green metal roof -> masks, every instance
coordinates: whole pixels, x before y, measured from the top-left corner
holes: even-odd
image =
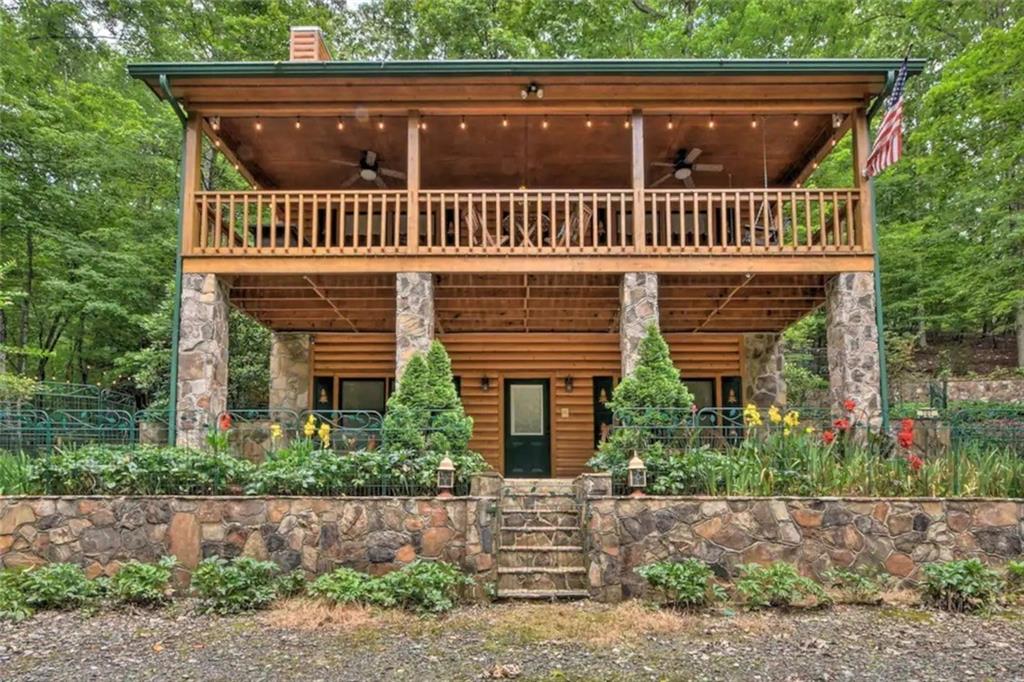
[[[163,74],[170,78],[223,77],[298,77],[321,76],[345,77],[474,76],[486,75],[501,76],[583,76],[606,75],[632,76],[799,75],[884,75],[899,68],[902,59],[646,59],[630,60],[599,59],[573,60],[482,60],[384,61],[208,62],[139,63],[127,66],[131,77],[143,79],[156,78]],[[925,64],[925,59],[910,59],[907,67],[911,74],[921,73]]]

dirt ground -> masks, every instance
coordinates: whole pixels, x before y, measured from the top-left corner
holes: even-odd
[[[727,609],[699,615],[660,611],[636,602],[612,606],[591,603],[513,604],[466,608],[439,618],[357,608],[333,608],[306,601],[290,601],[265,612],[228,618],[197,615],[186,602],[158,611],[82,613],[42,613],[20,624],[0,624],[0,678],[7,680],[95,679],[224,680],[466,680],[489,679],[558,680],[1024,680],[1024,608],[967,616],[903,606],[858,607],[843,606],[817,611],[749,613]]]

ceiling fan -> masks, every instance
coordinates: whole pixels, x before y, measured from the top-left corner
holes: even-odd
[[[702,149],[695,147],[690,149],[681,148],[677,151],[673,162],[653,162],[651,166],[667,167],[673,169],[652,183],[650,187],[655,187],[672,178],[682,182],[688,189],[695,186],[692,176],[692,172],[720,172],[724,169],[722,164],[695,163],[696,159],[703,153]]]
[[[337,160],[340,164],[357,168],[355,172],[341,184],[341,187],[348,187],[359,181],[372,182],[382,189],[388,187],[382,176],[390,177],[405,180],[406,174],[400,171],[380,166],[378,154],[372,150],[362,150],[359,163],[343,160]]]

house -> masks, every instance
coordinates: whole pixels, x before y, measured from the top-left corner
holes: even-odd
[[[215,414],[227,408],[227,308],[233,304],[273,330],[271,408],[384,411],[385,400],[410,357],[439,337],[450,352],[464,405],[475,422],[472,446],[508,476],[572,476],[582,471],[610,418],[603,404],[619,377],[630,372],[646,325],[659,324],[685,380],[702,408],[785,402],[778,334],[790,324],[823,304],[827,310],[831,396],[853,399],[873,414],[880,410],[871,186],[861,173],[869,149],[868,112],[890,87],[898,60],[633,60],[332,62],[319,28],[293,28],[287,62],[134,64],[129,71],[179,112],[185,126],[182,177],[180,326],[176,399],[179,411]],[[818,165],[844,135],[852,136],[852,163],[847,181],[826,188],[804,186]],[[232,187],[210,187],[205,174],[212,154],[219,154],[238,171]],[[178,441],[194,442],[202,436],[183,422]]]

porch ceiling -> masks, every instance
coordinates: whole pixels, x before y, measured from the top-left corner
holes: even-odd
[[[435,276],[435,313],[438,333],[499,332],[616,332],[619,324],[619,274],[560,275],[556,274],[447,274]],[[825,275],[665,275],[660,278],[660,318],[662,331],[711,333],[780,331],[824,302]],[[394,275],[245,275],[233,279],[230,298],[236,306],[274,330],[358,332],[394,332],[395,290]]]

